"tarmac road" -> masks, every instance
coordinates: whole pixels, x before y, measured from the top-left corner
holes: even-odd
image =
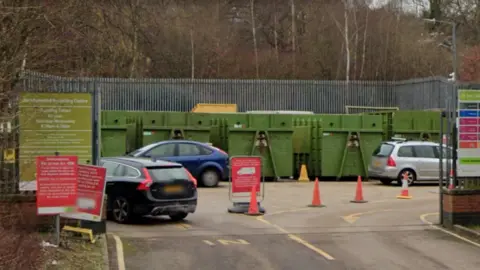
[[[355,189],[355,183],[332,182],[321,182],[322,201],[327,206],[323,208],[311,208],[305,207],[310,201],[313,184],[287,183],[267,183],[266,188],[266,198],[263,204],[268,211],[266,215],[259,217],[227,214],[226,209],[229,205],[226,188],[200,190],[200,204],[197,212],[181,223],[173,223],[165,219],[146,220],[139,224],[126,226],[109,223],[109,230],[121,239],[123,250],[122,260],[127,269],[171,269],[186,270],[237,269],[241,270],[298,269],[306,270],[313,269],[383,269],[436,269],[480,269],[480,245],[466,242],[431,226],[428,222],[437,222],[438,198],[435,186],[417,186],[410,188],[413,200],[399,200],[394,197],[399,193],[398,187],[389,187],[368,183],[364,183],[365,199],[370,202],[362,204],[350,203]],[[117,269],[116,254],[110,254],[113,259],[112,269]]]

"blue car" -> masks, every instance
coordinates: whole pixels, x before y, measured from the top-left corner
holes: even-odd
[[[147,145],[128,154],[128,156],[142,158],[146,158],[176,162],[181,164],[197,179],[199,184],[208,187],[216,187],[221,180],[228,179],[228,166],[229,158],[228,154],[220,149],[205,143],[187,140],[168,140]]]

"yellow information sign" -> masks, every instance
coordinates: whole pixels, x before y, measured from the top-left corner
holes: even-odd
[[[15,163],[15,157],[16,159],[15,150],[14,148],[8,148],[10,149],[5,149],[3,152],[3,159],[4,163],[10,164],[11,163]]]
[[[36,157],[48,155],[73,155],[78,156],[79,162],[84,164],[91,163],[92,153],[92,96],[87,93],[22,93],[19,105],[19,122],[20,126],[19,147],[20,190],[36,190]]]

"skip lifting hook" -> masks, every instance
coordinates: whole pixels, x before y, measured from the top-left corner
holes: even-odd
[[[347,147],[359,147],[359,141],[358,134],[356,132],[352,132],[349,137],[347,143]]]
[[[268,146],[267,137],[264,131],[260,131],[256,139],[255,146],[259,148],[260,153],[263,154],[265,148]]]

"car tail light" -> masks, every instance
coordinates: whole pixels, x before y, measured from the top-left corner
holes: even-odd
[[[143,171],[145,175],[145,180],[141,182],[137,188],[137,190],[149,190],[150,187],[153,183],[153,181],[147,169],[145,168],[143,168]]]
[[[394,159],[390,156],[389,156],[387,160],[387,166],[394,167],[396,167],[396,163]]]
[[[197,179],[194,177],[193,176],[186,168],[185,170],[187,173],[190,181],[193,182],[195,187],[197,187]]]

